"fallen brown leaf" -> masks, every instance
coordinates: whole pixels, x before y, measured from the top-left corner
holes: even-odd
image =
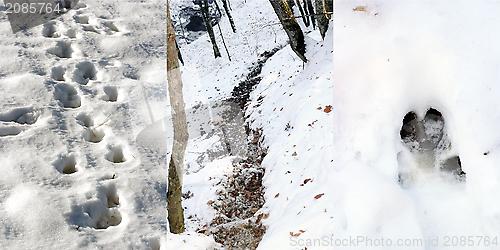
[[[366,6],[358,6],[354,8],[353,7],[353,11],[362,11],[366,12]]]
[[[332,106],[330,105],[329,105],[325,107],[324,112],[327,113],[331,112],[331,110]]]
[[[324,193],[320,194],[319,194],[314,197],[316,199],[318,199],[324,195]]]

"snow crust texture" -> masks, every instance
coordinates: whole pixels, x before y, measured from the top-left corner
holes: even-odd
[[[448,249],[444,242],[448,239],[451,248],[464,246],[451,244],[453,239],[474,239],[474,246],[481,249],[495,249],[499,246],[491,243],[499,234],[498,220],[500,205],[495,195],[499,193],[498,142],[500,134],[496,125],[499,121],[498,110],[498,44],[500,37],[489,32],[499,28],[499,17],[490,12],[500,8],[497,2],[477,2],[473,4],[465,2],[389,1],[335,1],[334,110],[335,158],[332,169],[334,197],[334,240],[359,236],[366,240],[357,247],[368,249]],[[385,238],[385,246],[367,245],[366,239],[379,239]],[[488,242],[478,241],[481,237],[492,241]],[[392,242],[391,246],[386,245],[389,238]],[[414,243],[412,239],[418,239],[420,243]],[[411,243],[404,245],[407,238]],[[351,246],[339,246],[346,249]]]
[[[166,156],[150,145],[138,143],[138,135],[155,122],[166,119],[166,96],[156,95],[166,88],[165,55],[165,32],[166,5],[165,1],[147,0],[140,3],[133,1],[62,1],[70,10],[65,14],[44,24],[13,34],[5,11],[0,12],[0,120],[0,171],[7,174],[0,176],[0,249],[165,249],[166,221]],[[154,130],[165,138],[165,123]]]

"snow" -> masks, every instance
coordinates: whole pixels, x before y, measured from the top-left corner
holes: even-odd
[[[0,168],[2,174],[0,178],[0,245],[6,249],[166,249],[166,217],[165,207],[166,193],[166,157],[155,153],[158,147],[138,143],[142,138],[137,136],[151,124],[149,112],[140,112],[147,102],[133,97],[143,95],[142,88],[150,90],[166,88],[164,29],[166,16],[164,1],[142,1],[141,5],[134,1],[90,1],[81,2],[66,14],[45,24],[13,34],[5,12],[0,13]],[[160,109],[155,109],[153,113],[158,121],[167,115]],[[157,106],[162,104],[151,94],[151,103]],[[167,108],[164,96],[162,107]]]
[[[334,92],[335,160],[332,168],[334,179],[339,180],[333,187],[341,198],[335,201],[335,239],[363,236],[373,239],[391,239],[394,245],[398,239],[423,239],[423,244],[402,245],[410,249],[439,249],[464,247],[464,242],[450,241],[455,237],[463,237],[480,248],[493,249],[498,247],[494,241],[499,233],[498,221],[500,208],[496,197],[499,191],[498,148],[498,86],[498,44],[500,37],[490,31],[498,29],[498,16],[493,13],[500,7],[497,2],[395,1],[337,1],[335,5],[335,35]],[[410,151],[402,142],[399,133],[406,113],[413,111],[422,119],[429,108],[437,109],[444,118],[445,134],[452,147],[441,153],[447,157],[458,155],[467,180],[460,181],[435,167],[431,158]],[[361,242],[357,247],[369,249],[387,249],[395,247],[367,245]],[[398,185],[398,174],[406,172],[409,182]],[[353,11],[358,6],[365,6],[366,11]],[[490,243],[481,240],[480,236],[489,237]]]

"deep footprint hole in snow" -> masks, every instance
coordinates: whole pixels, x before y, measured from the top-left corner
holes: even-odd
[[[17,108],[5,113],[0,113],[0,121],[7,122],[15,122],[21,124],[26,124],[31,125],[35,123],[38,119],[40,115],[40,111],[35,109],[31,107],[25,107],[21,108]]]
[[[13,127],[9,126],[7,127],[0,127],[0,137],[11,136],[15,136],[21,133],[22,131],[23,130],[17,127]]]
[[[103,201],[104,201],[107,207],[107,208],[111,208],[116,207],[120,205],[118,193],[116,185],[113,183],[109,183],[106,185],[100,186],[98,189],[98,198]]]
[[[71,42],[69,41],[58,41],[56,44],[56,46],[49,49],[48,52],[57,56],[61,58],[71,58],[73,51],[73,50],[71,46]]]
[[[460,158],[458,155],[447,157],[443,159],[443,155],[450,150],[451,146],[446,134],[444,117],[441,112],[433,108],[429,108],[426,113],[424,118],[420,119],[417,114],[413,111],[408,112],[403,119],[403,124],[400,131],[400,136],[404,145],[409,148],[416,162],[418,162],[419,167],[425,169],[431,169],[437,166],[439,170],[453,174],[459,180],[464,181],[466,173],[462,169]]]
[[[77,23],[84,24],[89,24],[89,16],[83,15],[79,15],[81,16],[74,16],[74,18]]]
[[[58,83],[55,87],[54,97],[62,103],[65,108],[77,108],[81,106],[81,99],[76,89],[72,86],[68,84],[62,83]]]
[[[94,126],[94,121],[92,117],[89,114],[85,113],[80,113],[76,118],[81,124],[82,125],[88,128]]]
[[[49,22],[45,24],[42,30],[42,34],[44,37],[51,38],[57,38],[61,36],[57,33],[57,28],[55,22]]]
[[[93,129],[89,127],[84,133],[84,137],[88,142],[97,143],[101,142],[103,139],[105,135],[105,133],[102,129],[98,128],[95,128]]]
[[[106,155],[106,159],[111,162],[116,163],[122,163],[126,161],[126,159],[124,155],[124,151],[122,146],[117,145],[115,146],[109,146],[109,148],[110,152]]]
[[[91,203],[91,207],[89,211],[89,215],[94,219],[96,229],[105,229],[111,226],[116,226],[120,224],[122,220],[121,214],[117,208],[120,204],[116,185],[113,183],[109,183],[98,187],[97,191],[97,195],[98,201]]]
[[[76,167],[77,162],[76,155],[72,154],[68,154],[70,155],[63,156],[53,164],[56,169],[60,172],[64,174],[70,174],[74,173],[78,171]]]
[[[52,78],[57,81],[65,81],[65,80],[64,76],[65,72],[64,68],[60,66],[52,68],[51,75]]]
[[[111,30],[115,32],[119,32],[119,30],[115,24],[111,21],[107,21],[103,22],[103,25],[107,27]]]
[[[103,98],[103,100],[111,102],[116,102],[118,99],[118,88],[115,86],[105,86],[103,89],[106,95]]]
[[[65,34],[67,37],[72,38],[76,38],[77,36],[76,30],[74,29],[68,29]]]
[[[74,72],[73,79],[74,81],[79,83],[85,85],[90,81],[88,80],[96,80],[97,70],[93,63],[89,62],[81,62],[76,65],[76,68]]]

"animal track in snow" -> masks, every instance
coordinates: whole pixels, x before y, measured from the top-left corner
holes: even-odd
[[[103,89],[106,95],[102,97],[103,100],[111,102],[116,102],[118,98],[118,88],[115,86],[105,86]]]
[[[19,134],[23,131],[20,128],[16,127],[9,126],[7,127],[0,127],[0,137],[10,136],[14,136]]]
[[[112,21],[104,21],[102,24],[106,27],[110,29],[112,31],[116,32],[120,32],[120,31]]]
[[[84,24],[89,24],[89,16],[83,15],[79,15],[81,16],[74,16],[74,18],[77,23]]]
[[[116,186],[114,183],[110,183],[98,187],[97,191],[97,200],[87,201],[83,206],[83,211],[88,214],[91,219],[88,223],[88,225],[97,229],[105,229],[111,226],[116,226],[120,224],[122,220],[122,216],[117,207],[120,205],[119,198]]]
[[[120,205],[119,201],[119,197],[117,191],[116,185],[113,183],[109,183],[106,185],[101,186],[97,189],[98,191],[98,198],[103,201],[105,201],[107,208],[118,207],[116,206]]]
[[[451,144],[447,137],[444,118],[440,112],[433,108],[427,110],[424,118],[419,118],[417,114],[412,111],[407,113],[403,120],[403,125],[400,131],[401,139],[404,145],[408,147],[410,151],[410,156],[403,152],[398,153],[398,159],[403,167],[400,173],[400,182],[402,183],[407,179],[412,179],[413,173],[421,171],[428,172],[438,169],[444,172],[452,173],[459,181],[465,180],[465,174],[462,170],[459,156],[455,156],[449,157],[451,148]]]
[[[84,25],[83,28],[84,31],[93,32],[99,34],[100,34],[100,31],[96,29],[93,25]]]
[[[71,56],[73,52],[73,50],[71,46],[71,42],[69,41],[58,41],[55,47],[48,49],[48,52],[57,56],[61,58],[71,58]]]
[[[77,108],[81,106],[81,99],[76,89],[72,86],[68,84],[62,83],[60,83],[56,85],[54,94],[55,98],[61,102],[65,108]]]
[[[60,37],[60,35],[57,31],[56,23],[54,21],[44,24],[42,31],[42,35],[45,37],[52,38],[56,38]]]
[[[73,75],[73,79],[74,81],[79,83],[85,85],[90,81],[88,80],[96,80],[96,77],[97,71],[94,65],[90,62],[85,61],[87,62],[81,62],[76,65],[76,68]]]
[[[51,75],[54,80],[59,81],[65,81],[65,80],[64,76],[65,72],[64,68],[60,66],[52,68],[52,70]]]
[[[84,133],[83,135],[85,139],[89,142],[96,143],[98,143],[102,141],[105,135],[105,133],[102,129],[98,128],[95,128],[93,129],[89,127]]]
[[[110,152],[106,155],[106,159],[111,162],[116,163],[122,163],[126,161],[126,159],[124,156],[123,147],[118,145],[114,146],[110,145],[109,148]]]
[[[92,118],[89,114],[85,113],[81,113],[76,117],[79,122],[84,126],[88,128],[94,126],[94,122]]]
[[[70,38],[76,38],[76,30],[72,29],[68,29],[65,34],[67,36]]]
[[[36,122],[40,115],[40,111],[33,109],[35,108],[29,107],[24,107],[22,108],[17,108],[5,113],[0,113],[0,121],[9,122],[15,122],[21,124],[33,124]]]
[[[61,156],[57,161],[53,163],[53,166],[60,172],[64,174],[70,174],[74,173],[78,171],[76,168],[77,161],[76,160],[76,155],[72,154],[70,154],[65,156]]]

